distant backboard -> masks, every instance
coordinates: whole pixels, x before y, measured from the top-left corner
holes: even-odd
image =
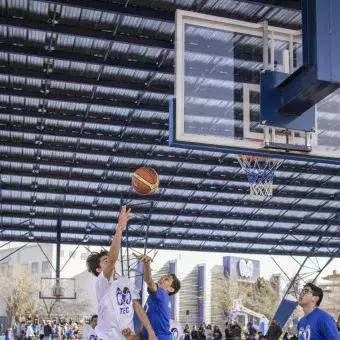
[[[41,285],[39,294],[39,298],[44,299],[76,299],[76,288],[75,286],[76,282],[75,278],[41,278]]]
[[[305,123],[305,131],[292,129],[288,130],[269,125],[261,120],[260,103],[260,74],[265,69],[286,73],[293,73],[302,63],[302,38],[301,31],[297,31],[268,26],[264,24],[257,24],[183,11],[176,11],[176,65],[175,98],[170,104],[170,145],[174,146],[215,151],[222,151],[252,155],[267,156],[334,163],[340,163],[340,90],[335,92],[319,103],[314,113],[308,117],[309,121]],[[290,144],[289,147],[274,148],[268,147],[274,142],[278,145]]]

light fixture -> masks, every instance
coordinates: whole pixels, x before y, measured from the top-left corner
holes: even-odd
[[[29,240],[33,240],[34,238],[34,236],[32,232],[29,232],[28,238]]]

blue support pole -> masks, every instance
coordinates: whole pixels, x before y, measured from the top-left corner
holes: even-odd
[[[134,279],[135,286],[139,289],[140,293],[140,302],[143,303],[143,293],[144,287],[143,272],[144,268],[143,264],[129,259],[129,255],[131,251],[137,252],[133,248],[133,241],[129,236],[129,229],[130,231],[129,224],[126,229],[124,240],[122,240],[121,249],[121,265],[122,275],[127,274],[130,279]],[[132,208],[132,214],[133,212],[133,208],[141,205],[145,206],[146,204],[148,207],[147,213],[143,214],[135,214],[134,225],[140,225],[141,230],[140,235],[144,240],[143,254],[147,254],[148,236],[151,219],[151,217],[154,207],[154,201],[149,201],[138,203],[133,203],[129,200],[125,200],[121,194],[120,206],[126,205],[130,208]],[[134,314],[134,327],[136,332],[142,329],[142,325],[136,314]],[[125,260],[123,252],[125,250],[126,258]]]

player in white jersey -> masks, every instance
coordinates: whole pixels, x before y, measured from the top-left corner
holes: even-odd
[[[83,330],[82,340],[97,340],[97,335],[95,329],[97,325],[97,321],[98,317],[97,315],[93,315],[90,322],[90,325],[85,326]]]
[[[133,319],[135,311],[141,322],[151,335],[148,339],[157,340],[148,318],[143,308],[139,302],[140,297],[138,290],[127,276],[118,276],[115,271],[115,265],[118,260],[122,236],[122,234],[127,225],[128,221],[132,218],[131,209],[127,210],[125,205],[121,210],[115,235],[111,245],[110,251],[103,250],[98,253],[91,253],[87,260],[87,270],[97,276],[96,289],[96,294],[98,302],[98,323],[96,330],[98,340],[124,340],[126,339],[124,330],[129,329],[129,339],[140,339],[139,335],[130,332],[134,329]]]

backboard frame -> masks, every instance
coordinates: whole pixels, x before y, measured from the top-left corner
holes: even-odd
[[[40,299],[55,300],[74,300],[77,298],[76,289],[76,279],[74,278],[65,278],[45,277],[41,277],[41,282],[40,286],[39,297]],[[52,289],[56,286],[57,282],[57,280],[60,280],[59,284],[61,288],[62,287],[63,287],[62,283],[66,281],[72,283],[73,289],[73,291],[72,296],[68,295],[69,296],[63,296],[57,297],[56,295],[52,297],[52,294],[46,294],[46,290]],[[49,281],[52,283],[44,288],[44,287],[44,281]]]
[[[196,149],[217,152],[240,153],[255,156],[266,156],[271,157],[338,164],[340,163],[340,159],[336,159],[338,151],[331,152],[327,151],[328,156],[325,156],[325,149],[321,149],[316,148],[317,142],[317,134],[312,134],[311,143],[314,147],[311,152],[292,150],[283,150],[265,147],[264,138],[263,134],[262,141],[257,139],[259,134],[256,133],[257,144],[252,141],[213,136],[214,135],[194,134],[184,133],[184,126],[185,86],[185,41],[185,25],[190,25],[250,35],[258,37],[263,37],[265,33],[274,38],[285,42],[289,42],[290,50],[285,54],[292,55],[292,47],[294,43],[302,44],[302,31],[292,30],[270,26],[266,26],[261,23],[257,24],[236,20],[203,14],[177,10],[176,15],[175,64],[175,99],[170,102],[169,109],[169,142],[170,146],[192,149]],[[244,89],[253,90],[253,87],[260,89],[260,85],[243,83]],[[254,133],[246,130],[244,135],[247,139]],[[270,64],[269,68],[274,71],[274,65]],[[273,137],[284,139],[285,137],[275,136],[275,132]],[[289,66],[293,65],[289,59],[288,59]],[[287,72],[291,71],[291,67],[288,68]],[[246,109],[246,103],[244,103],[244,109]],[[292,137],[294,132],[292,129]]]

